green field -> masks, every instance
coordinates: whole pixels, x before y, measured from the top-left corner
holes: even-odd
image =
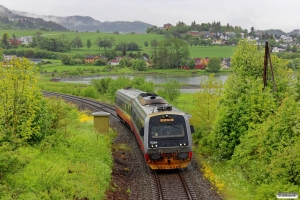
[[[164,36],[156,34],[117,34],[107,33],[85,32],[52,32],[42,31],[43,35],[50,38],[55,38],[62,34],[64,34],[71,39],[77,36],[81,38],[84,44],[84,47],[78,50],[73,50],[69,53],[73,55],[78,54],[88,55],[89,54],[100,54],[105,51],[102,47],[99,51],[99,49],[94,43],[89,50],[85,45],[88,38],[93,44],[98,37],[104,38],[105,37],[115,37],[115,44],[122,42],[135,42],[140,46],[143,53],[151,54],[150,40],[151,41],[155,39],[158,41],[164,40]],[[198,46],[189,47],[190,51],[190,57],[194,58],[197,57],[232,57],[233,53],[234,46],[206,46],[202,47]],[[8,33],[10,37],[14,33],[17,37],[26,36],[31,36],[37,32],[37,30],[0,30],[0,35],[1,37],[4,33]],[[143,46],[146,40],[149,43],[148,47]]]

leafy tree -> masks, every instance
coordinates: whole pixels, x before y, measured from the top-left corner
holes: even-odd
[[[40,109],[40,104],[42,96],[37,84],[38,70],[29,60],[24,58],[22,59],[13,59],[5,66],[0,62],[0,76],[2,77],[0,80],[0,98],[1,102],[0,107],[0,117],[1,121],[0,126],[0,148],[7,143],[9,143],[15,147],[29,140],[41,131],[38,120],[37,115]]]
[[[157,48],[158,46],[158,41],[155,39],[151,41],[150,44],[152,48]]]
[[[2,46],[4,49],[8,49],[11,48],[10,39],[9,35],[6,33],[4,33],[1,40]]]
[[[209,60],[208,64],[206,69],[211,72],[218,72],[221,68],[221,59],[217,57],[211,57]]]
[[[240,138],[256,127],[268,118],[276,109],[276,105],[284,99],[288,95],[293,96],[294,90],[291,90],[291,85],[294,85],[293,81],[286,69],[287,62],[275,56],[272,56],[272,62],[274,69],[274,73],[277,74],[275,79],[277,87],[276,93],[272,93],[273,87],[272,79],[268,76],[267,81],[267,86],[263,91],[262,74],[264,61],[263,52],[258,50],[252,43],[241,39],[237,47],[231,60],[234,73],[228,78],[225,84],[224,93],[220,101],[219,111],[216,119],[214,133],[214,138],[212,141],[214,146],[215,156],[221,159],[230,159],[236,146],[240,144]]]
[[[95,66],[102,66],[106,65],[106,61],[100,58],[101,59],[97,59],[94,63]]]
[[[163,88],[158,90],[158,94],[163,97],[170,101],[174,101],[175,100],[179,97],[180,93],[180,85],[178,81],[174,80],[168,80],[166,84],[164,84]]]
[[[111,97],[115,96],[116,91],[127,86],[130,86],[131,85],[131,81],[130,78],[123,76],[119,76],[117,79],[111,82],[110,83],[108,87],[107,92]]]
[[[109,50],[104,52],[104,56],[106,56],[109,60],[113,59],[118,56],[120,55],[115,51],[113,50]]]
[[[87,87],[82,91],[82,96],[96,99],[99,97],[99,94],[95,87],[91,86]]]
[[[255,32],[253,31],[255,31],[254,27],[251,27],[251,31],[250,31],[249,35],[254,37],[255,36]]]
[[[189,55],[189,51],[187,43],[183,40],[176,38],[172,38],[172,39],[160,41],[158,51],[156,56],[157,60],[158,63],[160,67],[169,68],[178,68],[181,60],[185,60],[187,59]]]
[[[194,102],[191,114],[192,115],[191,122],[195,126],[196,132],[194,136],[195,143],[199,145],[204,156],[206,154],[211,154],[211,146],[212,142],[211,141],[213,137],[212,132],[214,125],[215,120],[218,112],[218,103],[222,94],[222,88],[223,86],[222,81],[215,79],[214,74],[211,74],[208,78],[204,80],[200,83],[202,90],[194,94],[193,97]]]
[[[148,47],[149,43],[148,45],[148,41],[145,41],[144,44],[145,47]]]
[[[108,88],[110,84],[110,83],[114,80],[110,77],[106,78],[98,79],[93,79],[91,80],[91,84],[95,87],[100,94],[104,94],[108,92]]]
[[[11,45],[15,48],[17,47],[18,43],[18,41],[16,36],[13,32]]]
[[[111,48],[113,45],[115,41],[115,39],[116,38],[112,37],[109,38],[105,36],[103,39],[100,37],[98,37],[95,42],[95,43],[99,48],[100,49],[101,47],[105,49],[105,52],[107,48]]]
[[[125,42],[119,42],[121,43],[117,44],[115,49],[121,51],[125,51],[126,52],[128,48],[127,43]]]
[[[127,50],[135,51],[139,50],[139,47],[137,43],[133,42],[129,42],[127,45]]]
[[[194,59],[190,59],[188,63],[188,65],[190,69],[194,69],[196,64]]]
[[[124,57],[120,60],[119,65],[122,67],[130,67],[132,65],[130,61],[127,57]]]
[[[67,54],[63,54],[62,56],[61,54],[61,60],[64,65],[68,65],[71,64],[72,57],[71,56]]]
[[[82,47],[83,47],[83,43],[80,37],[78,36],[77,36],[72,40],[73,48],[77,48],[78,49]]]
[[[136,76],[132,79],[131,83],[132,87],[138,89],[142,91],[149,92],[153,92],[154,90],[154,83],[150,81],[150,82],[145,79],[144,77],[140,76]]]
[[[86,45],[88,49],[92,46],[91,40],[89,39],[87,39],[87,41]]]
[[[293,45],[291,50],[294,52],[297,52],[297,46],[295,45]]]
[[[133,61],[132,64],[133,69],[139,71],[146,71],[147,69],[147,65],[145,61],[143,60],[137,59]]]

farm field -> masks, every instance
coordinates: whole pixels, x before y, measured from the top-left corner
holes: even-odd
[[[114,34],[110,33],[82,32],[59,32],[55,31],[53,32],[41,31],[45,37],[54,38],[59,37],[59,35],[64,34],[69,38],[72,39],[77,36],[78,36],[82,39],[84,46],[83,48],[79,49],[72,50],[68,53],[72,55],[80,54],[84,55],[93,54],[101,54],[105,50],[102,48],[99,49],[95,44],[93,44],[98,37],[104,38],[105,37],[115,37],[115,44],[122,42],[133,42],[137,43],[140,47],[143,53],[151,54],[150,40],[151,41],[155,39],[158,41],[164,40],[164,36],[156,34]],[[190,57],[194,58],[197,57],[231,57],[233,54],[233,50],[236,46],[189,46],[190,52]],[[7,33],[10,37],[14,33],[17,37],[26,36],[31,36],[39,30],[0,30],[0,35]],[[92,41],[92,45],[89,50],[85,45],[88,38]],[[149,43],[149,47],[145,47],[144,44],[146,41]],[[126,53],[130,53],[129,51]]]

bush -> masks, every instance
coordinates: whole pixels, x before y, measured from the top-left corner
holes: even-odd
[[[106,65],[106,61],[100,58],[100,59],[95,60],[94,65],[97,66],[102,66]]]
[[[143,60],[136,59],[138,60],[134,60],[132,64],[133,69],[139,71],[146,71],[147,69],[147,65],[145,61]]]
[[[95,87],[91,86],[90,86],[86,88],[85,88],[82,93],[82,96],[96,99],[99,97],[99,94]]]
[[[80,59],[73,59],[70,61],[70,65],[78,65],[83,64],[82,60]]]
[[[168,80],[168,81],[163,87],[163,89],[161,89],[157,92],[159,95],[164,97],[165,98],[170,101],[174,101],[175,99],[179,97],[180,93],[180,85],[178,81],[174,80]]]
[[[66,54],[62,54],[60,60],[61,58],[62,63],[66,65],[69,65],[71,63],[72,57],[70,55]]]
[[[98,79],[93,79],[92,78],[91,83],[96,89],[100,94],[104,94],[107,93],[109,85],[109,84],[114,80],[110,77],[106,78]]]

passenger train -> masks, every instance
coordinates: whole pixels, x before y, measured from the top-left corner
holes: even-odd
[[[145,160],[149,167],[154,170],[163,169],[171,169],[186,168],[191,160],[192,156],[192,134],[194,131],[194,127],[189,122],[189,115],[173,107],[163,98],[154,93],[149,93],[134,89],[130,87],[126,87],[117,91],[115,99],[115,109],[120,119],[131,128],[131,130],[134,134],[144,154]]]

